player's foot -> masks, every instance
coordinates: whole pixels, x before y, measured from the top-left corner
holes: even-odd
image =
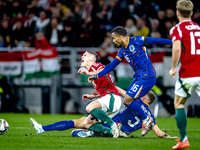
[[[145,136],[148,132],[149,131],[151,126],[153,122],[153,118],[148,116],[147,119],[144,120],[142,124],[142,131],[141,136]]]
[[[93,131],[80,131],[77,135],[80,137],[84,138],[87,137],[91,137],[95,134],[94,133]]]
[[[41,133],[45,132],[42,127],[42,125],[38,123],[32,118],[30,118],[30,122],[32,125],[36,130],[37,134],[41,134]]]
[[[121,127],[122,127],[121,123],[115,123],[111,126],[112,130],[113,138],[118,138],[120,133]]]
[[[189,148],[190,145],[189,144],[188,140],[184,141],[186,142],[181,142],[179,139],[175,140],[179,142],[174,146],[171,148],[174,150],[180,149],[184,149]]]
[[[123,137],[127,138],[128,137],[126,133],[125,133],[120,130],[119,137]]]

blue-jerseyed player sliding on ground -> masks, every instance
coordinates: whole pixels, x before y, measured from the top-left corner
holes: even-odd
[[[102,136],[112,136],[112,128],[104,124],[104,126],[97,121],[93,120],[94,125],[93,123],[87,130],[84,128],[84,121],[87,117],[83,117],[79,119],[60,121],[53,124],[46,125],[42,125],[38,123],[32,118],[30,120],[37,133],[39,134],[50,131],[62,131],[67,130],[73,128],[79,128],[72,131],[72,136],[79,137],[87,137],[99,135]],[[125,106],[122,110],[122,111],[112,118],[112,120],[123,125],[119,135],[122,137],[126,137],[133,132],[142,128],[142,119],[138,118],[136,114]],[[148,107],[155,99],[155,94],[151,91],[149,91],[146,95],[137,100],[139,103],[140,107],[144,110],[147,115],[154,117]],[[153,123],[151,126],[151,128],[158,137],[165,138],[178,138],[176,137],[172,137],[161,131],[158,127],[154,119]],[[126,93],[122,88],[116,87],[121,96],[124,97]],[[92,94],[93,95],[94,91]]]
[[[150,127],[153,122],[153,118],[144,113],[138,102],[136,99],[141,97],[147,94],[155,84],[156,80],[156,74],[148,55],[148,52],[145,46],[148,44],[157,44],[155,43],[164,44],[172,44],[172,41],[167,39],[158,38],[144,37],[140,36],[130,37],[127,36],[127,32],[123,27],[119,26],[117,26],[111,31],[113,39],[113,41],[117,46],[121,46],[122,44],[122,47],[115,59],[109,64],[100,72],[97,74],[88,73],[91,75],[88,80],[92,82],[92,81],[97,79],[105,75],[111,71],[119,64],[123,61],[124,57],[129,64],[130,64],[134,71],[134,79],[128,88],[125,96],[123,102],[128,108],[138,115],[138,117],[142,119],[143,120],[142,129],[143,129],[141,135],[143,136],[147,134],[150,129]]]
[[[142,120],[132,111],[125,106],[122,110],[122,111],[112,118],[113,121],[117,123],[121,123],[122,125],[122,127],[120,132],[120,136],[122,137],[126,137],[133,132],[142,128]],[[149,91],[146,95],[138,99],[137,100],[140,106],[145,112],[148,116],[151,116],[154,120],[151,126],[151,128],[158,137],[165,138],[178,138],[177,136],[173,137],[170,136],[160,130],[157,125],[154,117],[149,108],[147,107],[151,104],[152,104],[155,99],[155,94],[151,91]],[[110,137],[112,135],[112,131],[111,127],[106,126],[106,124],[103,126],[104,125],[96,123],[98,124],[98,128],[93,128],[96,130],[90,130],[92,126],[89,129],[90,131],[82,129],[76,129],[71,132],[72,136],[77,137],[81,137],[100,136],[107,136],[109,133]],[[126,93],[127,92],[118,87],[116,87],[121,96],[124,97]],[[103,133],[105,134],[99,134],[99,132]]]

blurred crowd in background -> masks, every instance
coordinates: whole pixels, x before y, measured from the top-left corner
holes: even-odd
[[[0,0],[0,47],[26,47],[47,48],[52,46],[67,47],[65,46],[76,47],[99,47],[99,46],[107,48],[114,47],[110,32],[115,26],[122,26],[126,28],[129,36],[148,36],[162,38],[169,38],[169,31],[171,27],[178,23],[175,10],[176,0],[169,0],[165,1],[153,0],[150,1],[146,0]],[[200,0],[193,0],[194,6],[195,6],[193,18],[192,19],[200,25]]]
[[[176,0],[169,0],[165,1],[157,0],[0,0],[0,47],[10,48],[15,47],[27,48],[29,47],[44,48],[44,49],[52,47],[100,47],[99,51],[100,57],[100,62],[105,65],[109,64],[110,60],[107,54],[107,49],[116,47],[112,42],[111,31],[115,26],[121,26],[125,27],[128,33],[128,36],[147,36],[159,38],[166,38],[170,39],[169,32],[172,26],[178,23],[178,20],[176,16]],[[19,99],[16,93],[16,88],[12,81],[9,78],[0,76],[0,112],[28,112],[28,110],[23,106],[21,110],[15,107]],[[173,98],[167,94],[167,87],[164,87],[162,83],[157,80],[156,85],[163,92],[157,99],[162,102],[164,106],[170,115],[174,115],[175,111],[173,105]],[[194,5],[192,20],[200,25],[200,0],[192,0]],[[188,110],[188,116],[192,116],[192,105]],[[168,46],[170,45],[154,45],[151,47],[159,47]],[[114,79],[117,83],[116,71],[114,69]],[[68,60],[65,66],[69,64]],[[200,111],[199,111],[198,116],[200,116]],[[70,96],[66,95],[65,98]]]

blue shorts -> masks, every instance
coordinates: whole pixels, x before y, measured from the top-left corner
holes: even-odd
[[[147,78],[142,78],[138,80],[134,79],[128,88],[126,94],[130,96],[135,99],[139,98],[147,94],[152,88],[155,85],[156,81],[156,77],[151,77]]]

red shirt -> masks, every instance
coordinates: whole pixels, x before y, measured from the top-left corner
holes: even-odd
[[[37,40],[35,40],[34,44],[36,48],[36,49],[41,48],[42,49],[51,48],[51,45],[48,40],[44,37],[40,40],[35,39]]]
[[[108,94],[114,94],[119,96],[119,94],[113,82],[112,81],[110,74],[106,74],[106,75],[101,77],[96,80],[95,80],[92,82],[95,89],[97,90],[101,97],[102,97]],[[105,66],[103,64],[99,63],[96,63],[94,64],[90,67],[89,72],[97,71],[103,69]]]
[[[170,30],[170,34],[173,42],[177,40],[180,40],[181,42],[181,58],[180,56],[181,66],[179,71],[179,75],[181,78],[194,77],[200,77],[200,34],[200,26],[192,21],[190,20],[186,20],[179,23]]]

